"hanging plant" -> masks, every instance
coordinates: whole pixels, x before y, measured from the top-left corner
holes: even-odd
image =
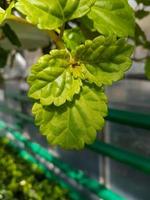
[[[97,131],[102,129],[104,125],[104,118],[107,114],[107,99],[104,88],[109,85],[123,78],[125,73],[131,66],[131,56],[134,48],[129,44],[127,38],[134,36],[134,12],[126,0],[69,0],[42,0],[18,0],[11,3],[5,12],[1,8],[0,19],[2,24],[7,18],[31,24],[48,33],[56,48],[51,50],[48,54],[42,56],[31,68],[28,79],[29,87],[29,97],[35,100],[32,111],[35,118],[36,125],[40,127],[41,133],[46,136],[51,145],[58,145],[66,149],[82,149],[84,145],[93,143],[96,137]],[[21,17],[14,16],[9,12],[14,9],[19,13]]]

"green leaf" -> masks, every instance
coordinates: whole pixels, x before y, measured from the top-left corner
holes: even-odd
[[[145,65],[145,70],[147,78],[150,79],[150,58],[148,58]]]
[[[5,35],[13,45],[16,45],[17,47],[21,47],[21,43],[18,37],[14,31],[10,26],[9,24],[5,23],[2,27],[3,32]]]
[[[86,14],[84,17],[83,15],[82,19],[81,17],[79,21],[80,23],[80,27],[84,35],[87,39],[94,39],[94,38],[99,36],[100,35],[98,31],[94,28],[93,23],[93,21],[91,19],[90,20]]]
[[[81,30],[79,30],[81,29],[77,27],[75,28],[65,30],[63,35],[63,39],[65,43],[65,45],[67,48],[71,50],[74,49],[79,45],[84,43],[85,42],[85,38]]]
[[[35,117],[35,121],[36,125],[40,126],[40,130],[42,134],[46,136],[51,145],[58,145],[66,149],[80,149],[84,147],[84,144],[91,144],[95,140],[96,136],[96,131],[102,129],[103,125],[104,125],[104,121],[103,117],[105,117],[107,113],[107,107],[106,105],[107,101],[106,97],[103,92],[103,90],[99,88],[92,85],[91,86],[85,85],[82,89],[81,93],[75,96],[74,100],[59,107],[52,105],[48,107],[42,107],[42,105],[38,103],[35,103],[32,110],[33,114]]]
[[[150,0],[136,0],[136,1],[139,5],[141,3],[145,5],[145,6],[149,6],[150,4]]]
[[[0,68],[1,68],[5,67],[9,53],[9,51],[7,51],[4,49],[0,47]]]
[[[74,95],[80,92],[80,88],[82,84],[80,78],[72,76],[72,72],[70,66],[71,66],[70,59],[70,54],[65,50],[51,50],[50,55],[46,55],[40,58],[37,64],[33,65],[31,70],[31,74],[29,75],[28,82],[31,86],[28,93],[29,97],[36,99],[40,101],[42,105],[49,105],[53,103],[58,106],[64,103],[65,103],[66,100],[71,101]]]
[[[147,40],[147,38],[145,33],[137,23],[136,24],[135,29],[136,33],[134,39],[136,46],[141,45],[145,46],[144,45],[146,44]]]
[[[91,10],[88,15],[90,19],[92,19],[94,23],[94,27],[101,33],[105,35],[108,35],[113,33],[120,37],[128,36],[134,36],[134,13],[132,9],[129,5],[127,0],[96,0],[96,1],[95,5],[91,8]]]
[[[118,40],[114,37],[109,37],[99,36],[92,41],[92,40],[87,40],[84,45],[80,45],[76,50],[74,53],[75,59],[79,62],[83,72],[83,78],[81,79],[85,79],[89,81],[90,83],[94,83],[98,86],[104,85],[108,85],[112,84],[113,81],[117,81],[121,79],[126,71],[130,68],[131,64],[131,60],[130,57],[132,53],[133,49],[131,45],[127,44],[127,41],[123,39]]]
[[[90,9],[93,5],[95,1],[96,0],[52,0],[42,0],[44,1],[38,0],[32,0],[34,1],[28,0],[18,0],[15,7],[22,13],[26,16],[27,20],[32,23],[37,25],[40,29],[50,29],[48,30],[56,29],[61,26],[67,21],[84,16]]]
[[[141,19],[149,15],[150,13],[149,11],[141,10],[137,10],[135,14],[136,18]]]
[[[14,6],[14,2],[12,2],[6,10],[5,10],[0,7],[0,24],[2,24],[11,14],[12,9]]]
[[[74,95],[79,93],[84,80],[88,81],[90,83],[94,83],[98,86],[106,85],[110,85],[114,81],[120,80],[124,74],[129,68],[131,64],[130,56],[132,52],[132,47],[126,43],[125,39],[120,39],[118,40],[114,37],[108,37],[100,36],[92,40],[87,40],[84,45],[78,46],[74,51],[70,52],[67,50],[54,50],[48,55],[41,57],[37,64],[33,65],[28,80],[30,87],[28,95],[32,98],[40,101],[42,105],[49,105],[53,103],[58,106],[61,105],[67,101],[72,101]]]

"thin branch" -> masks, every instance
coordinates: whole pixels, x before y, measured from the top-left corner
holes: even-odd
[[[50,37],[54,42],[56,45],[58,49],[64,49],[64,47],[65,49],[64,44],[57,34],[56,35],[55,31],[51,31],[47,30],[46,31]]]

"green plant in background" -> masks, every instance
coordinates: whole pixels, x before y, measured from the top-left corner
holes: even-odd
[[[31,71],[28,78],[29,87],[29,97],[35,100],[32,111],[35,118],[35,122],[40,128],[41,133],[46,136],[51,145],[58,145],[66,149],[79,149],[83,148],[85,144],[90,144],[95,140],[97,131],[102,129],[104,125],[104,118],[107,114],[107,98],[105,94],[104,87],[111,84],[116,81],[122,79],[125,73],[131,67],[131,55],[133,51],[133,47],[128,42],[128,37],[134,37],[134,13],[127,0],[68,0],[36,0],[32,1],[28,0],[17,0],[9,5],[6,11],[2,10],[0,14],[1,23],[10,19],[24,23],[29,23],[48,33],[52,41],[55,45],[55,49],[51,49],[49,53],[43,56],[31,67]],[[17,41],[16,46],[21,45]],[[17,12],[17,16],[12,15]],[[9,13],[12,9],[12,14]]]
[[[18,156],[16,151],[5,144],[6,140],[1,138],[0,143],[1,146],[0,151],[0,199],[4,200],[49,200],[50,198],[53,200],[69,200],[68,193],[69,192],[63,189],[58,185],[54,182],[51,182],[46,179],[45,178],[42,172],[36,165],[32,164],[32,165],[27,163]]]
[[[148,54],[142,58],[139,59],[135,57],[134,60],[138,62],[144,62],[145,64],[145,73],[147,78],[150,79],[150,42],[147,37],[145,33],[142,29],[138,23],[136,23],[136,32],[135,37],[134,39],[136,48],[141,47],[142,47],[145,52],[146,50],[146,54]],[[150,1],[148,0],[136,0],[137,4],[136,10],[135,11],[135,15],[137,19],[137,20],[141,20],[149,16],[150,12]]]

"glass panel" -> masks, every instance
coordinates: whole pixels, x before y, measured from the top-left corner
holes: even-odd
[[[106,165],[106,176],[107,184],[110,188],[126,198],[132,200],[149,200],[150,198],[149,187],[150,189],[150,175],[146,174],[126,165],[120,163],[113,160],[105,159],[107,160]],[[129,80],[124,80],[107,89],[110,102],[110,107],[113,108],[131,111],[132,112],[138,112],[150,114],[150,85],[149,81]],[[114,145],[133,152],[149,157],[150,155],[150,130],[146,130],[132,127],[110,122],[108,122],[106,127],[105,138],[106,142],[110,143]]]

